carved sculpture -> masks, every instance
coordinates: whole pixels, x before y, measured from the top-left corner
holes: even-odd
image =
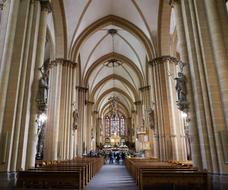
[[[37,99],[38,102],[46,104],[47,103],[48,91],[48,78],[46,74],[43,74],[39,81],[39,88],[38,92]]]
[[[178,107],[181,111],[185,111],[186,108],[187,110],[188,105],[186,97],[187,93],[186,88],[186,79],[183,73],[182,72],[178,72],[178,77],[175,78],[176,82],[176,88],[175,86],[177,93],[177,100],[178,98],[177,103]]]
[[[149,127],[152,129],[154,129],[155,125],[154,110],[150,109],[149,114],[148,112],[149,118]]]
[[[73,112],[73,130],[77,130],[78,124],[78,118],[79,118],[78,114],[78,110],[76,108]]]

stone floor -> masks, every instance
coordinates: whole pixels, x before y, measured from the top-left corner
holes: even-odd
[[[126,169],[127,168],[123,165],[104,165],[94,178],[92,179],[85,189],[86,190],[118,190],[116,189],[123,190],[138,190],[138,188],[135,183],[133,179],[130,175]]]
[[[105,164],[97,174],[90,182],[86,187],[85,190],[134,190],[138,190],[138,188],[135,183],[133,179],[130,175],[126,169],[127,168],[123,165],[109,164]],[[16,189],[15,186],[15,173],[6,173],[0,172],[0,190],[12,190]],[[210,190],[228,190],[228,175],[224,176],[218,176],[214,175],[209,178],[211,178],[212,186]],[[159,189],[161,188],[155,188],[157,189],[155,190]]]

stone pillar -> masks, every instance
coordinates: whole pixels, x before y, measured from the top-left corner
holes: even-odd
[[[23,65],[20,72],[21,72],[20,81],[20,85],[18,93],[18,101],[16,107],[17,105],[17,110],[15,124],[15,128],[13,140],[13,147],[10,170],[12,171],[16,169],[20,169],[25,167],[24,166],[23,160],[25,160],[23,157],[23,151],[25,151],[27,146],[23,146],[23,141],[28,138],[25,135],[28,126],[25,121],[28,119],[25,113],[23,112],[27,112],[28,106],[28,96],[30,93],[29,89],[30,91],[29,85],[31,73],[33,73],[33,71],[31,67],[34,66],[34,63],[31,64],[31,60],[28,60],[29,53],[34,55],[31,57],[35,57],[35,53],[31,47],[32,46],[34,40],[36,43],[37,38],[33,39],[30,41],[32,34],[31,32],[32,28],[32,22],[34,22],[33,16],[34,12],[35,4],[34,2],[30,3],[30,1],[25,2],[24,0],[23,5],[23,7],[21,3],[21,5],[24,12],[29,19],[28,18],[27,22],[25,18],[26,27],[25,41],[23,49],[23,53],[20,55],[24,58],[22,58]],[[33,30],[35,28],[34,24],[33,26]],[[35,19],[37,16],[39,15],[35,15]],[[34,23],[37,24],[37,22]]]
[[[9,43],[4,47],[3,58],[4,64],[2,65],[1,86],[0,88],[2,97],[0,103],[2,107],[0,108],[1,116],[0,115],[1,121],[0,126],[2,126],[1,137],[0,136],[1,142],[0,143],[3,148],[1,156],[1,162],[5,163],[0,166],[1,170],[14,171],[18,168],[23,167],[21,162],[17,163],[17,161],[21,155],[21,150],[19,146],[20,140],[24,138],[26,139],[23,133],[25,126],[21,126],[21,122],[28,116],[24,115],[23,116],[24,102],[28,102],[25,100],[24,95],[27,95],[29,91],[28,86],[26,86],[26,77],[30,75],[31,69],[26,70],[31,66],[31,63],[28,63],[28,55],[30,43],[31,30],[31,26],[32,18],[28,19],[29,17],[33,15],[33,5],[31,5],[29,0],[26,0],[22,2],[15,1],[11,1],[11,8],[16,12],[10,13],[13,14],[9,16],[9,21],[14,23],[8,23],[12,31],[8,31],[10,39],[6,36],[6,41]],[[8,61],[4,56],[8,55]],[[15,27],[10,26],[11,24]],[[24,158],[20,158],[20,160]]]
[[[75,69],[76,63],[68,60],[58,58],[58,59],[52,61],[49,65],[49,86],[48,109],[47,115],[48,117],[47,124],[45,134],[45,140],[44,159],[68,159],[72,158],[73,154],[73,143],[75,136],[75,132],[73,129],[73,107],[74,81],[73,81],[75,73]]]
[[[202,162],[200,149],[198,129],[197,128],[195,111],[194,104],[193,93],[189,63],[188,54],[186,41],[185,34],[183,19],[181,8],[181,6],[179,0],[172,0],[171,2],[173,7],[175,11],[176,25],[177,29],[177,33],[179,44],[181,48],[180,53],[181,60],[186,64],[187,64],[184,69],[184,73],[188,80],[186,85],[188,94],[187,95],[187,100],[189,103],[188,114],[191,120],[190,121],[190,126],[191,146],[193,154],[193,162],[195,166],[197,166],[202,169]]]
[[[148,85],[140,88],[139,89],[142,93],[143,102],[144,106],[145,126],[146,134],[144,140],[148,140],[144,142],[146,149],[146,156],[149,157],[153,156],[153,134],[154,136],[152,129],[150,125],[151,123],[150,118],[150,114],[155,110],[152,110],[150,103],[150,86]]]
[[[45,1],[40,1],[41,5],[40,22],[39,26],[38,41],[37,48],[36,61],[34,71],[34,76],[32,86],[31,104],[30,113],[31,114],[30,119],[29,135],[27,136],[29,137],[28,142],[28,149],[27,153],[26,166],[27,168],[32,167],[34,167],[35,163],[36,146],[37,140],[37,136],[36,131],[37,133],[36,125],[35,120],[36,122],[38,110],[36,100],[39,88],[39,81],[41,77],[41,72],[40,74],[39,68],[41,68],[44,62],[45,44],[46,38],[47,18],[48,14],[50,10],[50,2],[47,0],[43,0]]]
[[[220,20],[218,11],[221,10],[216,6],[216,1],[212,0],[204,0],[207,13],[208,20],[211,39],[212,41],[213,50],[215,61],[215,63],[218,75],[220,89],[223,106],[223,110],[225,117],[227,130],[228,128],[228,66],[227,62],[228,58],[227,53],[228,53],[226,48],[225,45],[224,37],[228,37],[223,35],[222,26]],[[227,14],[226,17],[222,18],[227,20]]]
[[[134,102],[136,106],[136,117],[137,115],[135,123],[137,125],[135,126],[136,130],[139,130],[143,125],[143,116],[142,105],[142,101],[138,101]]]
[[[40,12],[40,2],[38,1],[31,1],[30,10],[30,25],[29,23],[30,29],[30,33],[27,37],[26,42],[27,43],[25,51],[26,52],[23,62],[27,63],[27,67],[25,67],[26,69],[22,75],[23,77],[24,89],[24,93],[22,93],[23,99],[23,107],[21,111],[22,113],[22,118],[20,122],[20,140],[18,144],[18,152],[17,165],[17,169],[21,169],[21,168],[25,169],[26,162],[26,158],[28,143],[28,132],[30,124],[28,121],[30,117],[30,103],[31,97],[32,91],[31,93],[32,82],[34,74],[35,61],[37,51],[38,35],[39,30]]]
[[[0,4],[0,72],[1,70],[2,64],[5,64],[2,61],[3,52],[5,48],[5,47],[7,44],[5,42],[7,34],[8,36],[7,32],[7,28],[9,24],[8,21],[11,21],[9,20],[11,15],[9,14],[10,10],[10,9],[12,6],[12,4],[8,2],[10,1],[4,1],[6,2],[2,3],[2,7]],[[0,77],[2,74],[3,73],[0,73]],[[12,30],[11,33],[13,33]]]
[[[98,134],[99,131],[98,126],[98,112],[99,111],[95,110],[93,112],[93,121],[92,126],[94,130],[94,134],[95,146],[95,151],[96,149],[96,145],[99,145],[98,142],[99,135]]]
[[[227,132],[225,121],[225,118],[223,110],[221,95],[219,88],[219,81],[217,75],[216,66],[213,55],[213,51],[212,42],[210,36],[209,25],[208,21],[204,21],[207,16],[204,1],[197,1],[193,6],[191,1],[190,7],[193,17],[196,15],[196,19],[198,24],[193,27],[194,29],[197,25],[197,30],[199,35],[200,43],[202,51],[202,58],[204,69],[205,78],[207,85],[208,106],[209,108],[206,113],[208,113],[207,116],[207,121],[209,121],[213,124],[207,126],[209,134],[208,133],[209,138],[211,154],[213,170],[213,172],[217,172],[217,168],[216,163],[219,167],[219,172],[222,173],[226,170],[227,172],[227,168],[224,160],[223,149],[221,142],[220,135]],[[224,1],[218,1],[217,3],[223,4],[224,6]],[[214,149],[216,153],[212,151]],[[227,15],[227,9],[226,12]],[[205,95],[202,96],[205,97]]]
[[[102,126],[102,118],[98,117],[97,120],[97,143],[99,146],[101,142],[102,144],[101,135],[102,130],[101,132]]]
[[[81,86],[77,86],[76,88],[78,91],[78,102],[79,120],[79,124],[77,132],[78,146],[78,155],[80,156],[85,152],[86,144],[86,129],[84,115],[85,109],[86,93],[88,89],[88,88]]]
[[[7,94],[7,90],[9,79],[11,64],[12,56],[14,45],[14,41],[15,37],[18,14],[20,2],[16,0],[12,0],[10,4],[10,5],[7,2],[7,6],[10,6],[9,9],[9,15],[7,19],[6,34],[4,37],[4,40],[1,40],[1,45],[2,49],[0,49],[2,53],[1,60],[0,58],[1,63],[0,76],[0,122],[0,135],[2,134],[3,120]]]
[[[132,110],[131,113],[131,122],[130,120],[131,126],[130,130],[131,132],[131,142],[135,143],[137,136],[136,132],[137,126],[137,117],[136,119],[137,115],[136,110]]]
[[[94,102],[88,101],[86,101],[86,127],[87,128],[86,131],[87,131],[86,134],[86,146],[87,154],[92,148],[91,144],[92,140],[92,127],[93,129],[92,125],[91,120],[92,122],[92,109]]]
[[[155,130],[154,132],[159,139],[158,139],[157,143],[159,143],[159,156],[161,160],[173,159],[172,158],[172,148],[172,144],[170,134],[171,127],[170,124],[170,119],[168,105],[168,100],[166,80],[164,62],[156,62],[152,61],[153,65],[152,70],[153,70],[155,95]]]

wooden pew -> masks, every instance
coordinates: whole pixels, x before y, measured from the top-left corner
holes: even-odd
[[[31,188],[48,189],[60,189],[64,188],[69,189],[79,189],[79,190],[83,189],[81,185],[81,174],[80,170],[70,171],[44,171],[40,170],[42,171],[20,171],[17,175],[17,189]]]
[[[38,168],[32,168],[28,170],[24,171],[19,171],[17,177],[17,188],[21,189],[26,188],[37,188],[44,189],[49,188],[56,189],[54,188],[61,189],[83,189],[89,181],[96,173],[102,166],[104,162],[102,158],[76,158],[72,160],[56,161],[44,161],[38,165]]]
[[[132,175],[138,185],[139,185],[140,189],[144,189],[146,188],[150,189],[155,188],[155,185],[160,186],[166,184],[176,186],[184,186],[193,185],[198,186],[202,189],[209,188],[207,177],[207,172],[202,172],[198,171],[198,169],[193,167],[191,162],[169,161],[165,162],[161,162],[155,159],[149,160],[151,159],[139,159],[136,158],[132,159],[126,159],[126,166],[129,171]]]
[[[172,189],[176,189],[177,186],[182,187],[189,188],[193,186],[196,187],[201,190],[209,190],[208,179],[207,172],[192,171],[182,170],[155,170],[151,169],[153,170],[141,170],[140,173],[140,178],[139,182],[140,186],[140,190],[150,189],[155,188],[156,185],[160,186],[163,185],[171,185]]]

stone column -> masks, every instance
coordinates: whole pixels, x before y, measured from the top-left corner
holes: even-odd
[[[228,53],[226,48],[225,45],[224,37],[228,37],[223,35],[223,33],[219,15],[218,12],[220,9],[217,8],[216,1],[212,0],[204,0],[207,13],[208,20],[211,39],[212,41],[213,50],[215,61],[215,63],[218,75],[220,89],[223,106],[224,116],[225,114],[226,126],[228,130],[228,66],[227,62],[228,58],[227,53]],[[221,18],[223,19],[227,19],[227,15],[226,18]]]
[[[157,93],[156,95],[157,101],[155,102],[157,110],[156,111],[158,118],[158,132],[159,136],[160,152],[160,159],[164,160],[171,159],[173,157],[172,153],[174,150],[172,149],[173,147],[171,140],[171,135],[170,131],[171,131],[170,121],[168,105],[168,101],[166,80],[165,65],[164,67],[165,62],[160,62],[156,64],[155,64],[153,68],[155,73],[154,73],[156,85],[156,89]]]
[[[40,1],[41,5],[40,22],[39,26],[38,41],[36,59],[33,82],[32,87],[31,103],[30,114],[31,112],[30,122],[28,145],[27,157],[26,162],[26,166],[27,168],[32,167],[34,167],[35,163],[36,146],[37,140],[37,135],[36,133],[37,131],[35,122],[37,118],[38,109],[37,107],[36,98],[38,93],[39,87],[39,81],[41,77],[41,72],[40,74],[39,68],[41,68],[44,62],[45,44],[46,38],[47,18],[48,14],[50,10],[50,2],[47,0],[43,0],[45,1]]]
[[[12,0],[10,4],[11,5],[9,5],[7,1],[7,6],[10,6],[9,8],[9,15],[7,19],[6,34],[4,37],[4,42],[2,39],[1,42],[5,44],[1,44],[2,50],[1,62],[0,77],[0,126],[0,136],[2,132],[4,113],[7,95],[7,90],[10,72],[12,56],[14,45],[14,41],[15,37],[18,14],[20,2],[16,0]]]
[[[97,111],[95,111],[97,110],[93,111],[92,116],[92,120],[91,127],[93,130],[93,134],[94,148],[93,150],[95,151],[96,150],[97,138],[97,126],[96,128],[97,124]]]
[[[97,126],[97,143],[99,146],[101,142],[102,144],[101,136],[102,122],[102,118],[98,117],[97,120],[98,125]]]
[[[196,12],[191,13],[196,16],[197,22],[198,24],[193,26],[196,27],[197,25],[197,30],[199,34],[200,44],[203,48],[202,49],[202,58],[204,69],[205,78],[207,85],[207,92],[209,108],[206,112],[209,112],[207,121],[209,121],[212,123],[211,126],[207,125],[209,128],[209,140],[210,144],[215,144],[211,146],[210,150],[214,149],[216,153],[211,150],[211,157],[213,161],[213,171],[217,173],[216,169],[215,164],[218,164],[220,173],[223,173],[224,169],[228,170],[224,161],[224,156],[221,141],[221,134],[227,133],[224,114],[223,109],[221,95],[219,88],[219,81],[217,75],[216,66],[213,55],[213,51],[212,42],[210,38],[209,23],[204,19],[208,17],[207,16],[204,1],[196,1],[194,6],[190,4],[190,8]],[[219,1],[216,3],[221,3],[224,5],[224,1]],[[227,9],[226,12],[227,15]]]
[[[25,25],[26,30],[25,41],[23,49],[22,58],[23,65],[21,71],[20,84],[18,95],[18,101],[16,107],[17,105],[17,110],[15,124],[15,130],[13,140],[13,145],[12,150],[13,148],[12,154],[10,171],[14,171],[15,169],[19,169],[24,168],[24,164],[22,160],[24,160],[23,156],[23,152],[27,151],[26,150],[26,146],[23,146],[24,140],[27,139],[26,135],[27,128],[28,126],[26,122],[25,122],[28,118],[26,114],[23,112],[27,112],[28,106],[28,96],[30,93],[29,83],[31,74],[33,73],[32,66],[34,66],[34,62],[30,60],[28,60],[30,54],[34,55],[31,57],[35,57],[35,53],[31,47],[33,43],[34,40],[36,44],[37,39],[36,37],[31,40],[32,34],[32,27],[35,29],[34,25],[32,26],[32,22],[36,23],[35,24],[39,24],[33,19],[34,9],[35,8],[39,8],[34,4],[39,4],[39,2],[35,3],[35,2],[26,1],[25,0],[23,4],[21,4],[23,11],[29,19],[26,22],[25,20],[26,26]],[[40,17],[37,15],[35,15],[35,18]]]
[[[188,94],[187,95],[187,100],[189,103],[188,113],[191,120],[190,121],[190,126],[191,146],[193,154],[193,161],[194,165],[200,167],[198,168],[202,168],[202,162],[200,150],[199,137],[196,121],[195,109],[194,106],[193,91],[192,87],[191,76],[189,68],[189,63],[187,47],[186,41],[185,34],[183,19],[181,8],[181,6],[179,0],[172,0],[171,3],[175,11],[176,24],[177,30],[177,34],[179,42],[180,48],[181,46],[180,54],[181,60],[186,64],[187,64],[184,69],[184,73],[188,80],[186,85]]]
[[[2,61],[3,52],[5,48],[5,47],[7,44],[5,42],[6,36],[8,35],[7,32],[7,26],[9,25],[8,21],[9,21],[11,15],[9,14],[10,10],[10,8],[12,5],[12,4],[8,2],[10,1],[6,1],[2,3],[2,6],[0,3],[0,72],[1,70],[2,64],[5,64]],[[1,75],[3,73],[0,73],[0,77]]]
[[[142,101],[138,101],[134,102],[136,106],[136,117],[137,115],[135,123],[137,125],[135,126],[137,131],[138,130],[143,126],[143,116],[142,105]]]
[[[21,81],[24,86],[24,91],[25,92],[21,93],[23,105],[21,111],[21,119],[17,118],[19,119],[18,126],[20,125],[20,139],[18,145],[18,152],[17,165],[17,169],[21,169],[21,168],[25,169],[26,162],[26,158],[28,143],[28,132],[30,124],[28,121],[30,117],[30,106],[32,79],[33,81],[35,62],[37,45],[38,41],[39,22],[40,16],[40,2],[38,1],[31,1],[30,10],[30,17],[29,32],[27,36],[26,43],[25,54],[23,62],[27,64],[27,68],[26,66],[24,66],[25,70],[23,71],[22,78],[23,78]]]
[[[16,33],[14,37],[7,42],[13,46],[5,52],[3,52],[4,57],[7,51],[11,51],[8,58],[9,62],[3,57],[3,59],[7,65],[3,65],[2,71],[4,72],[2,76],[5,81],[1,81],[1,95],[3,96],[1,100],[2,112],[1,118],[3,122],[1,124],[3,127],[1,135],[1,140],[0,144],[2,144],[3,148],[1,156],[1,162],[5,163],[0,166],[3,167],[3,170],[10,170],[15,171],[16,167],[21,167],[21,163],[17,166],[17,159],[20,152],[18,149],[18,145],[20,138],[20,130],[24,130],[25,125],[21,127],[21,121],[25,119],[22,115],[23,106],[24,99],[24,92],[26,95],[29,90],[25,87],[25,81],[28,63],[27,61],[28,49],[30,38],[31,30],[31,20],[27,18],[33,14],[33,8],[30,9],[30,0],[26,0],[20,3],[12,1],[12,6],[20,6],[15,9],[17,15],[16,28],[10,28],[14,31],[9,31],[9,33]],[[24,136],[21,137],[23,140]]]
[[[90,101],[86,101],[86,113],[87,111],[86,118],[86,132],[87,130],[86,135],[86,147],[87,153],[92,149],[91,145],[92,137],[91,130],[92,132],[92,122],[91,124],[92,118],[92,109],[94,102]]]
[[[92,126],[94,130],[94,134],[95,146],[95,151],[96,149],[96,145],[100,145],[98,143],[99,134],[97,133],[99,133],[98,124],[98,112],[99,111],[95,110],[93,112],[93,121]]]
[[[149,85],[142,87],[139,89],[142,93],[144,107],[145,125],[146,134],[145,139],[149,140],[147,142],[145,141],[144,143],[147,150],[146,149],[146,153],[147,157],[149,157],[153,156],[153,136],[154,134],[151,127],[150,114],[155,110],[152,110],[150,103],[150,86]]]
[[[130,120],[131,126],[130,130],[131,132],[131,142],[135,143],[137,136],[136,132],[137,124],[137,120],[136,116],[137,118],[136,110],[133,109],[131,112],[131,122]]]
[[[81,86],[77,86],[76,88],[78,91],[78,101],[79,121],[79,125],[77,130],[78,148],[78,155],[80,156],[85,152],[86,138],[86,129],[84,115],[85,107],[86,93],[88,89],[88,88]]]
[[[47,115],[48,117],[47,124],[45,132],[45,140],[44,159],[68,159],[72,158],[73,154],[73,137],[73,133],[76,131],[73,131],[73,109],[72,102],[73,104],[74,84],[74,80],[73,82],[74,76],[76,63],[65,59],[58,58],[58,59],[52,61],[49,65],[49,86],[48,109]]]

